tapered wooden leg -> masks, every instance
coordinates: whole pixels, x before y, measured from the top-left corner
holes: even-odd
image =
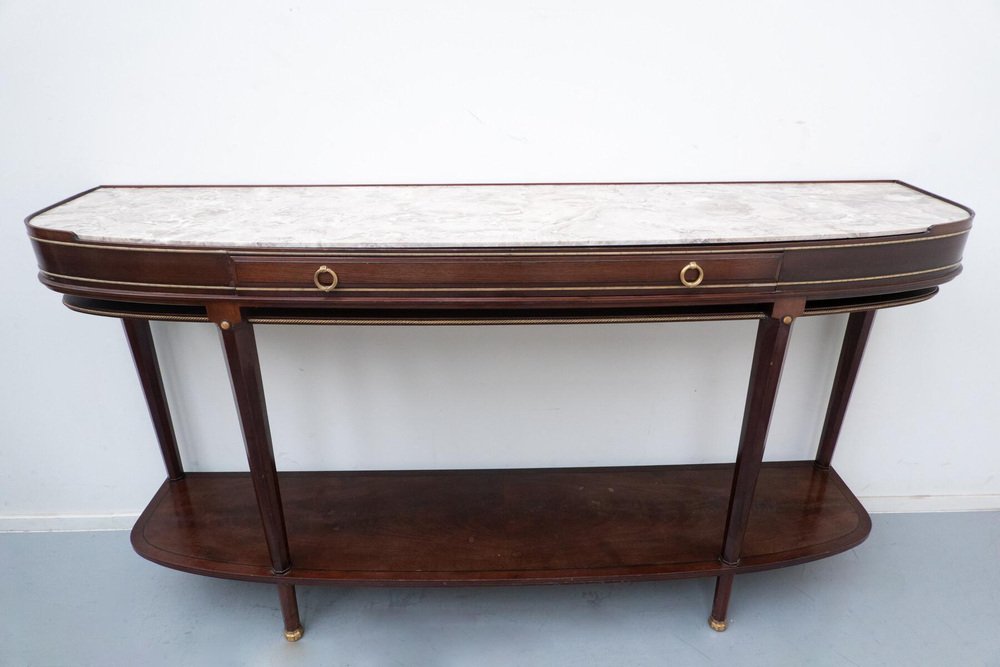
[[[830,467],[834,452],[839,436],[848,404],[857,376],[863,354],[875,316],[876,310],[850,313],[833,386],[815,463],[817,467],[825,469]]]
[[[292,584],[278,584],[278,590],[280,603],[284,621],[285,635],[286,640],[292,642],[297,641],[303,636],[303,629],[300,621],[295,588]]]
[[[169,479],[175,481],[184,478],[184,472],[170,415],[149,323],[145,319],[123,318],[122,322],[136,367]]]
[[[793,319],[803,310],[804,302],[797,301],[776,303],[772,316],[760,322],[758,329],[740,440],[736,461],[720,560],[725,565],[736,566],[739,561],[756,485],[761,466],[765,443]],[[728,573],[719,576],[710,624],[714,629],[721,630],[725,628],[727,611],[734,575]]]
[[[274,573],[282,574],[288,571],[291,565],[277,475],[274,458],[254,332],[251,324],[244,322],[231,322],[221,333],[228,364],[234,396],[237,404],[251,476]]]
[[[221,322],[220,327],[234,394],[238,409],[250,472],[273,570],[275,574],[285,574],[291,569],[291,562],[265,401],[254,332],[251,324],[234,318]],[[279,591],[287,632],[296,628],[289,628],[289,618],[298,626],[298,615],[293,586],[279,584]]]
[[[718,632],[726,631],[727,625],[727,611],[735,576],[729,573],[718,576],[717,580],[712,610],[709,620],[709,624],[712,629]]]

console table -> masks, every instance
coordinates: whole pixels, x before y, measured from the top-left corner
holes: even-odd
[[[26,221],[44,285],[62,294],[65,305],[78,312],[122,318],[168,474],[131,533],[136,552],[162,565],[198,574],[277,584],[287,640],[302,637],[295,584],[426,585],[560,583],[717,576],[710,626],[723,631],[735,575],[800,563],[839,553],[862,542],[870,531],[870,517],[830,464],[863,351],[877,309],[925,301],[958,273],[973,214],[969,209],[898,181],[856,182],[294,186],[98,187],[35,213]],[[673,322],[696,320],[759,320],[742,428],[733,464],[551,469],[277,472],[253,328],[265,324],[392,325]],[[148,321],[212,322],[220,332],[243,433],[250,472],[186,473],[180,459]],[[816,460],[762,463],[765,439],[792,324],[798,317],[850,312]]]

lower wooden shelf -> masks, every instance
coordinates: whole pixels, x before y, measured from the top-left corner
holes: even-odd
[[[256,581],[380,585],[421,585],[588,582],[676,578],[768,569],[829,556],[860,544],[870,532],[870,517],[834,470],[820,470],[809,461],[766,463],[761,472],[739,567],[725,567],[718,562],[734,465],[730,464],[636,467],[429,471],[289,472],[279,474],[293,567],[285,576],[272,575],[249,474],[245,473],[190,473],[181,481],[165,482],[132,530],[132,544],[139,554],[162,565],[199,574]]]

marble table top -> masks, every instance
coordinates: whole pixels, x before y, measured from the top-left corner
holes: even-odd
[[[272,187],[104,187],[40,214],[31,221],[35,227],[72,231],[83,241],[226,247],[349,247],[356,248],[658,245],[836,239],[919,233],[933,225],[966,219],[966,210],[892,181],[849,183],[647,184],[593,185],[359,186]]]

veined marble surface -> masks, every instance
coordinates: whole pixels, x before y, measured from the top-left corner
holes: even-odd
[[[966,219],[966,211],[905,186],[886,182],[851,183],[432,186],[102,188],[35,217],[34,226],[73,232],[86,241],[229,247],[489,247],[642,245],[813,240],[919,233],[932,225]]]

